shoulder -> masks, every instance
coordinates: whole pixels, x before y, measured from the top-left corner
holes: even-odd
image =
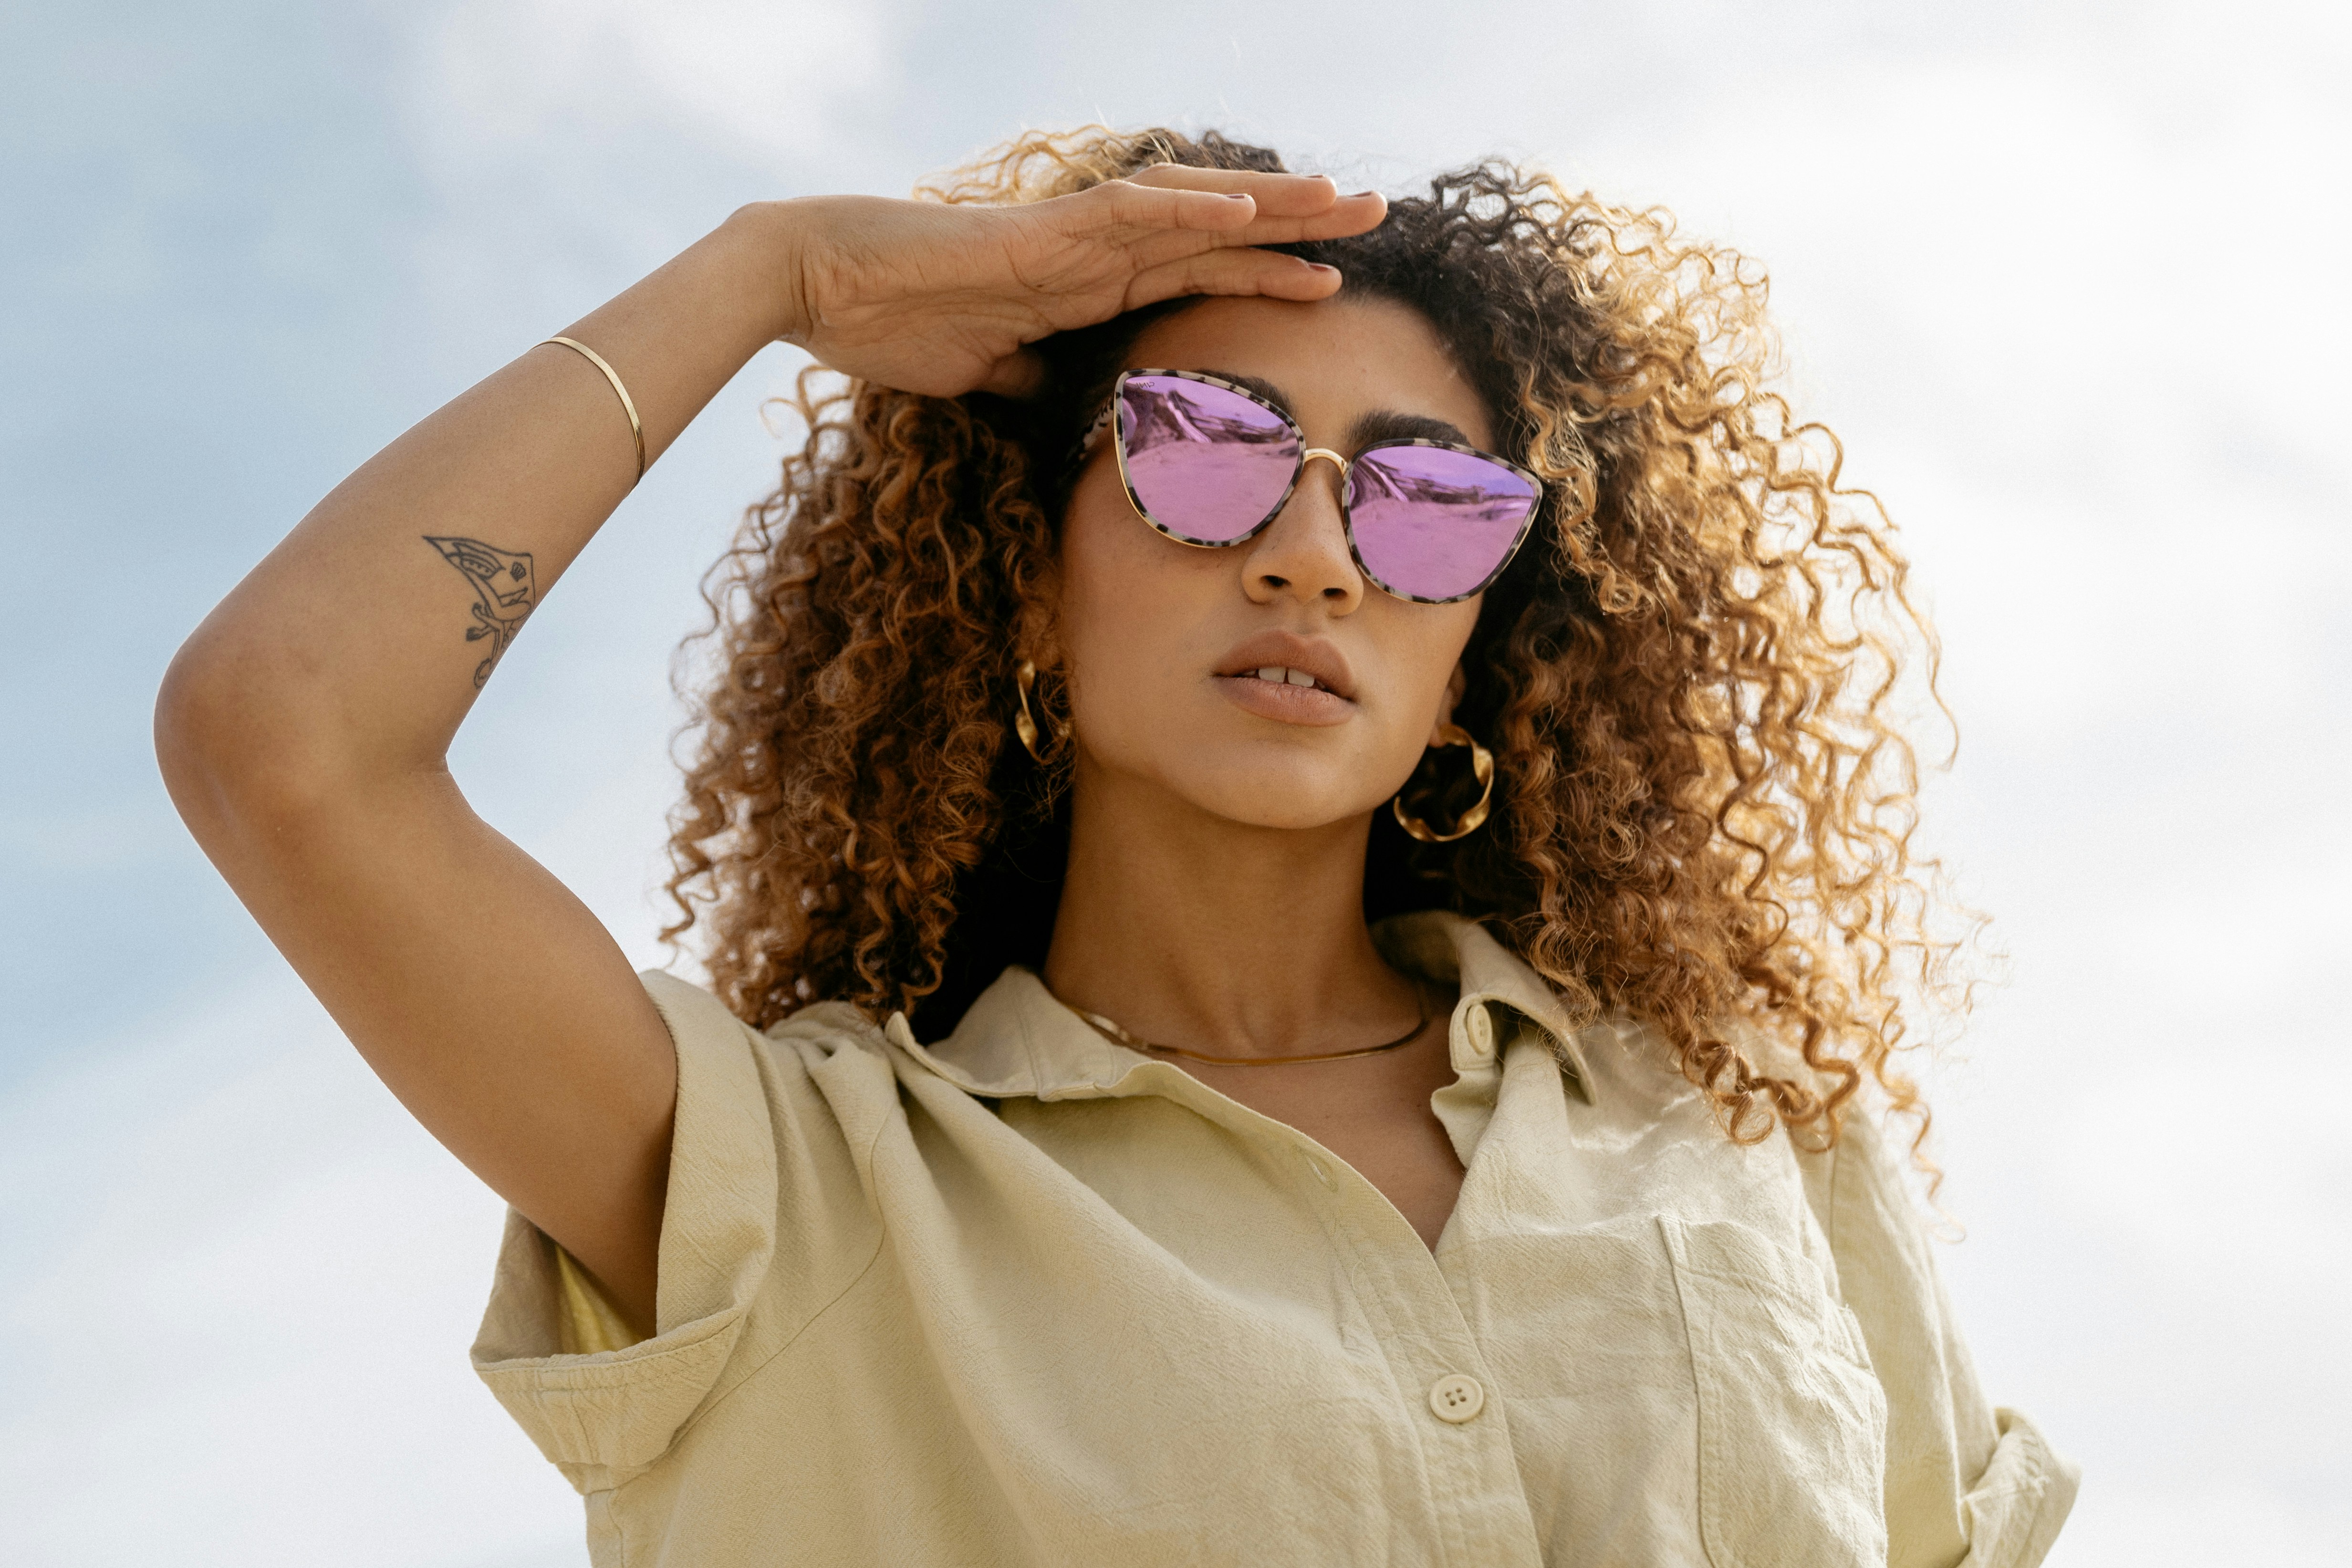
[[[1618,1016],[1577,1033],[1577,1063],[1602,1094],[1627,1097],[1634,1113],[1673,1128],[1685,1139],[1717,1150],[1722,1159],[1752,1166],[1760,1163],[1798,1177],[1805,1203],[1833,1255],[1861,1252],[1883,1255],[1922,1278],[1931,1270],[1923,1187],[1914,1176],[1908,1124],[1867,1092],[1850,1104],[1833,1140],[1815,1129],[1792,1130],[1783,1124],[1759,1143],[1734,1139],[1722,1112],[1687,1071],[1684,1056],[1661,1028]],[[1791,1053],[1745,1024],[1727,1031],[1739,1051],[1761,1071],[1802,1081],[1813,1076]]]
[[[1822,1147],[1812,1135],[1782,1133],[1793,1148],[1808,1201],[1843,1276],[1858,1269],[1866,1270],[1890,1287],[1900,1281],[1917,1292],[1932,1291],[1934,1272],[1927,1223],[1930,1212],[1911,1161],[1911,1141],[1903,1124],[1870,1096],[1849,1107],[1833,1141]]]
[[[669,1030],[677,1051],[677,1075],[672,1184],[696,1175],[756,1190],[773,1186],[783,1173],[778,1161],[795,1174],[780,1202],[850,1202],[857,1151],[870,1147],[879,1126],[902,1117],[894,1062],[882,1029],[855,1006],[835,1002],[814,1003],[761,1030],[738,1018],[712,990],[663,971],[645,971],[639,976]],[[817,1180],[809,1171],[811,1161],[824,1166],[841,1180]]]
[[[883,1029],[862,1010],[845,1002],[814,1002],[762,1029],[742,1020],[709,988],[663,970],[645,970],[638,977],[662,1017],[683,1061],[689,1055],[727,1061],[767,1058],[811,1068],[847,1051],[879,1056],[885,1051]]]
[[[473,1353],[478,1373],[536,1442],[585,1491],[606,1490],[638,1474],[671,1448],[690,1423],[846,1288],[878,1253],[884,1230],[861,1155],[874,1144],[870,1128],[898,1105],[878,1030],[855,1007],[817,1004],[763,1031],[737,1018],[710,990],[661,970],[639,975],[677,1048],[678,1079],[659,1251],[656,1335],[598,1354],[565,1354],[565,1304],[554,1248],[521,1216],[511,1216],[489,1309]]]

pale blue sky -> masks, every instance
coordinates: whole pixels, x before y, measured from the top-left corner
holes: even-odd
[[[176,825],[145,738],[153,685],[177,641],[313,500],[411,420],[676,251],[742,200],[832,188],[890,193],[1027,123],[1215,123],[1386,183],[1489,150],[1537,159],[1616,198],[1663,203],[1770,266],[1799,405],[1847,436],[1850,476],[1888,499],[1944,628],[1963,760],[1930,794],[1930,829],[2011,954],[2009,982],[1935,1080],[1950,1199],[1971,1235],[1941,1255],[1995,1398],[2027,1407],[2088,1474],[2058,1565],[2336,1562],[2352,1526],[2352,1373],[2332,1348],[2352,1278],[2352,1137],[2330,1101],[2345,1061],[2346,842],[2352,490],[2340,471],[2351,333],[2330,267],[2347,250],[2352,44],[2340,6],[1376,4],[1336,7],[757,4],[745,0],[0,6],[0,1560],[36,1565],[292,1561],[520,1568],[580,1561],[577,1505],[465,1370],[499,1209],[369,1079]],[[457,775],[482,812],[578,887],[642,963],[661,962],[645,890],[669,794],[667,651],[698,613],[693,584],[775,459],[757,406],[794,368],[781,349],[756,361],[657,468],[531,623],[459,744]]]

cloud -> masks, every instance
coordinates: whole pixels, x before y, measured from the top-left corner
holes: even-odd
[[[2339,678],[2352,639],[2342,385],[2352,324],[2333,306],[2326,261],[2349,235],[2338,191],[2352,183],[2344,8],[1986,5],[1965,15],[1850,3],[1771,10],[1697,3],[1629,10],[1498,4],[1434,33],[1402,5],[1363,7],[1345,29],[1305,13],[1213,0],[1167,18],[1089,5],[1003,8],[483,0],[397,14],[382,73],[395,104],[271,174],[273,196],[415,287],[331,271],[352,315],[383,317],[374,376],[429,380],[409,418],[686,244],[738,202],[815,188],[889,190],[1027,120],[1213,121],[1310,152],[1366,152],[1399,178],[1496,145],[1539,152],[1609,195],[1663,202],[1771,265],[1801,405],[1849,437],[1849,476],[1882,491],[1908,539],[1946,634],[1964,748],[1931,799],[1930,830],[2015,956],[2011,983],[1937,1080],[1948,1191],[1972,1238],[1941,1254],[1995,1396],[2039,1416],[2091,1470],[2076,1521],[2053,1562],[2331,1561],[2348,1389],[2325,1347],[2351,1281],[2343,1187],[2347,1145],[2324,1090],[2343,1036],[2329,980],[2351,941],[2334,891],[2352,873],[2336,821],[2352,733]],[[0,1102],[0,1469],[26,1504],[0,1511],[0,1561],[491,1565],[578,1561],[578,1504],[472,1379],[462,1359],[485,1291],[499,1206],[414,1125],[274,960],[126,1036],[92,1039],[54,1017],[17,1021],[41,1038],[47,1075]],[[721,397],[630,501],[535,620],[469,724],[456,758],[483,813],[579,891],[639,963],[659,959],[645,895],[675,780],[661,758],[676,713],[661,688],[670,641],[695,619],[691,584],[732,517],[772,476],[754,404],[782,380],[767,359]],[[352,374],[351,322],[306,339],[273,290],[223,291],[222,352],[278,338],[267,377],[256,375],[250,461],[307,474],[306,375]],[[0,849],[58,887],[150,842],[94,810],[0,828]],[[156,143],[147,180],[237,192],[258,154],[198,142],[130,104],[120,134]],[[248,23],[220,30],[206,60],[271,59],[278,87],[341,80]],[[297,183],[387,144],[414,164],[341,196]],[[146,235],[99,276],[136,282],[181,254],[189,228]],[[68,267],[27,317],[88,325]],[[234,225],[236,202],[191,203],[184,223]],[[141,931],[158,949],[201,945],[184,929]],[[175,101],[211,101],[211,84],[181,81]]]
[[[746,165],[801,167],[843,156],[894,85],[896,18],[886,5],[825,5],[813,0],[679,0],[654,7],[622,0],[465,0],[433,17],[418,44],[410,88],[420,141],[444,172],[466,176],[485,162],[562,162],[568,153],[621,152],[631,140],[678,138]]]
[[[2260,1563],[2264,1568],[2338,1568],[2347,1531],[2352,1532],[2352,1511],[2317,1500],[2289,1501],[2273,1491],[2232,1482],[2188,1492],[2102,1481],[2095,1477],[2085,1481],[2079,1522],[2071,1523],[2049,1560],[2053,1568],[2072,1568],[2084,1563],[2145,1564]]]
[[[473,1378],[463,1355],[487,1291],[502,1207],[396,1105],[291,976],[278,976],[158,1025],[135,1050],[98,1050],[0,1106],[0,1236],[6,1237],[0,1359],[0,1465],[20,1503],[0,1512],[0,1561],[35,1565],[150,1564],[164,1542],[175,1564],[325,1562],[367,1568],[579,1560],[579,1502]]]

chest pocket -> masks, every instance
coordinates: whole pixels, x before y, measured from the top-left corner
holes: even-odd
[[[1712,1568],[1836,1568],[1886,1561],[1882,1489],[1886,1406],[1854,1322],[1827,1293],[1814,1266],[1742,1224],[1659,1218],[1679,1293],[1697,1394],[1699,1524]]]

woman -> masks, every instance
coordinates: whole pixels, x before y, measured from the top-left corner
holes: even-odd
[[[585,1497],[597,1562],[2034,1563],[2071,1502],[2074,1472],[1977,1387],[1880,1120],[1917,1102],[1892,1064],[1902,993],[1932,1006],[1949,987],[1907,845],[1911,753],[1885,713],[1905,655],[1933,662],[1888,534],[1763,385],[1762,284],[1734,257],[1498,165],[1454,174],[1391,209],[1216,136],[1030,136],[928,203],[828,198],[751,206],[632,289],[433,414],[332,493],[190,639],[161,697],[158,746],[177,802],[209,854],[395,1094],[514,1210],[476,1364]],[[673,845],[684,929],[702,928],[716,994],[628,967],[584,908],[467,810],[443,761],[454,730],[530,612],[642,472],[754,351],[782,337],[849,378],[720,573],[718,660]]]

